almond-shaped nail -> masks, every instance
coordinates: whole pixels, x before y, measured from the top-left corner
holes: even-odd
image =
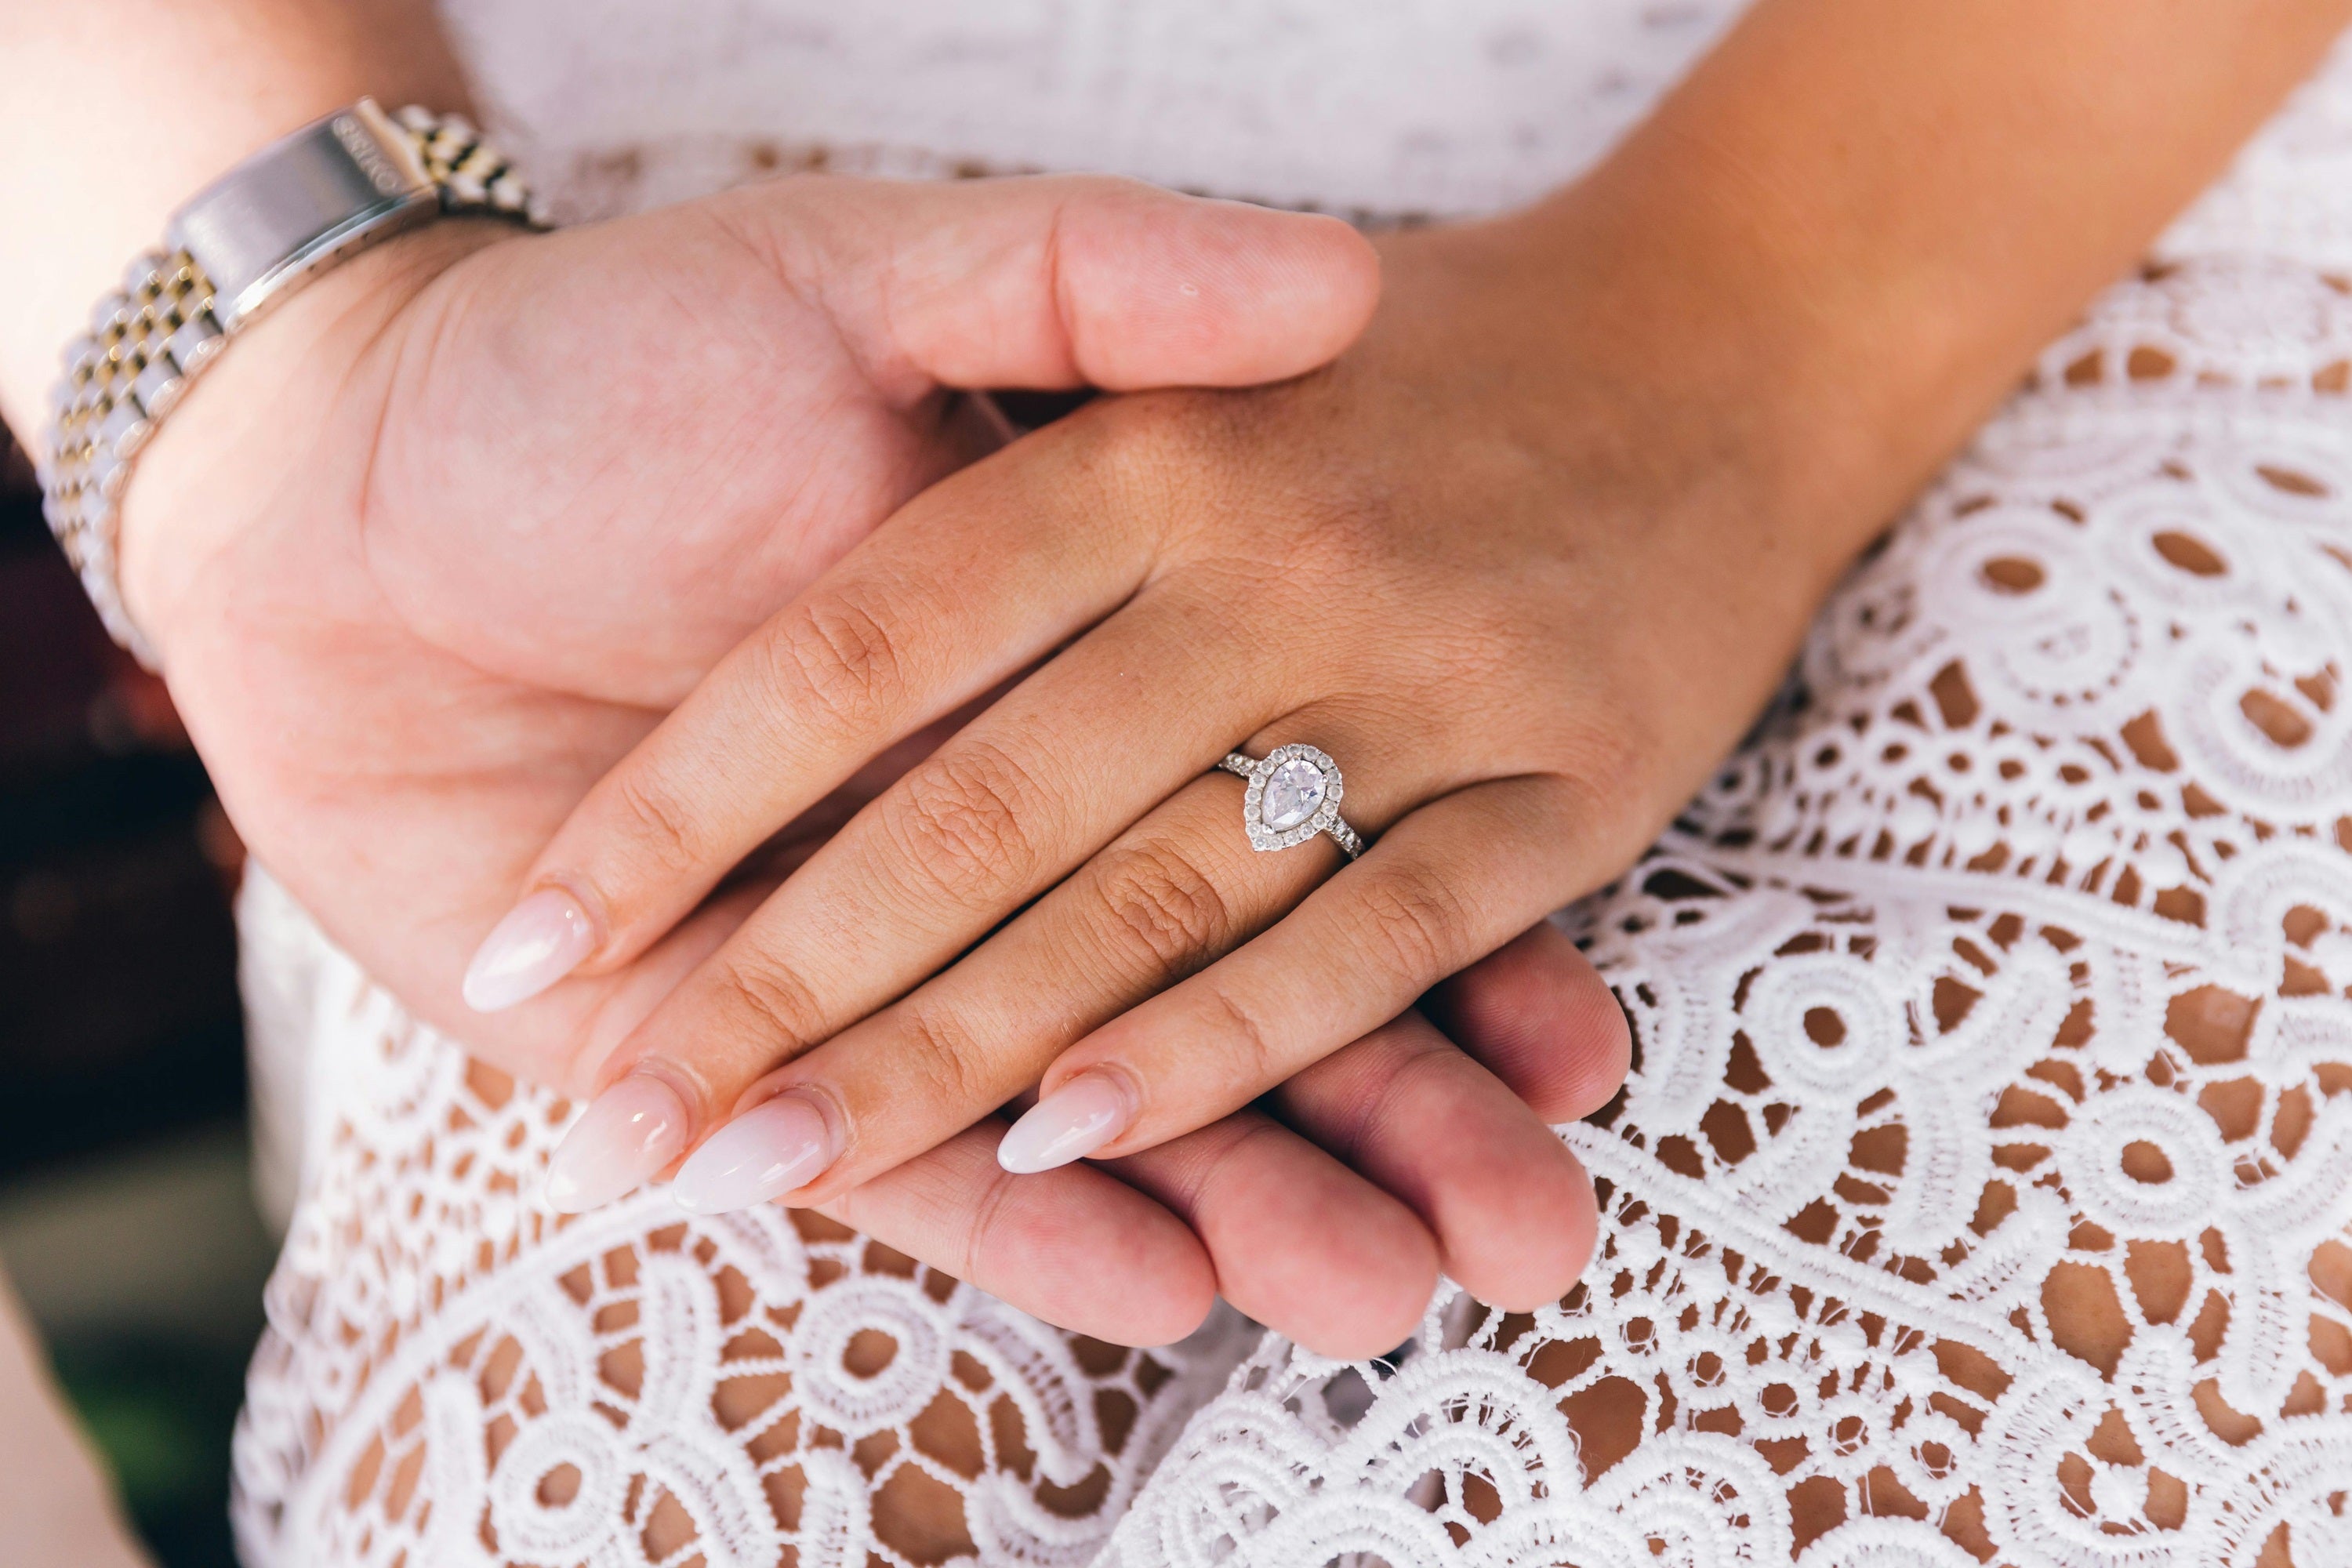
[[[577,900],[561,889],[545,889],[524,899],[499,921],[474,954],[463,980],[462,994],[469,1007],[483,1013],[499,1011],[537,995],[564,977],[588,957],[597,942],[593,923]]]
[[[707,1140],[682,1166],[670,1187],[674,1200],[690,1214],[711,1215],[746,1208],[808,1184],[830,1167],[838,1155],[832,1127],[822,1110],[804,1096],[787,1091],[742,1114]]]
[[[667,1165],[684,1147],[688,1134],[688,1111],[679,1096],[660,1079],[646,1074],[632,1074],[611,1086],[591,1103],[551,1158],[542,1194],[548,1205],[561,1213],[576,1213],[597,1207],[635,1189]]]
[[[1126,1131],[1135,1114],[1129,1095],[1109,1074],[1086,1071],[1039,1100],[1003,1137],[997,1151],[998,1163],[1007,1172],[1034,1174],[1086,1157]]]

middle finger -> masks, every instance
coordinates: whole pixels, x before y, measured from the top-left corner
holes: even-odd
[[[879,795],[785,881],[634,1036],[599,1074],[609,1082],[625,1071],[653,1072],[682,1100],[689,1124],[699,1131],[724,1118],[748,1083],[913,989],[1200,773],[1276,697],[1255,690],[1256,663],[1197,591],[1170,586],[1119,613],[1005,695]],[[1213,696],[1150,705],[1151,724],[1132,721],[1147,707],[1131,671],[1181,669],[1178,689]],[[1307,890],[1297,863],[1265,889],[1284,908]]]
[[[726,1208],[790,1194],[796,1204],[816,1204],[912,1156],[1028,1089],[1058,1053],[1108,1019],[1249,939],[1311,889],[1339,858],[1328,845],[1276,856],[1253,852],[1238,824],[1239,781],[1217,773],[1196,779],[961,960],[895,1003],[810,1049],[777,1051],[771,1041],[712,1052],[713,1035],[736,1025],[732,986],[708,991],[713,1008],[683,991],[620,1083],[651,1077],[666,1085],[692,1071],[717,1121],[744,1111],[704,1143],[679,1175],[678,1193],[690,1205]],[[742,1065],[738,1076],[713,1077],[717,1057]]]

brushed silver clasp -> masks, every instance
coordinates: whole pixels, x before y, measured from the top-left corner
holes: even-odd
[[[190,200],[173,216],[166,234],[172,245],[187,250],[215,287],[214,315],[231,332],[254,318],[304,276],[334,259],[428,218],[440,209],[440,194],[404,132],[370,99],[298,130],[266,147]]]

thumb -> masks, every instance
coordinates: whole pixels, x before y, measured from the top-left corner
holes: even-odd
[[[1379,261],[1363,237],[1337,219],[1177,195],[1130,180],[1097,176],[1047,176],[929,183],[814,177],[780,182],[738,193],[750,227],[796,286],[822,300],[883,384],[905,375],[961,388],[1096,386],[1115,391],[1183,385],[1245,385],[1286,378],[1326,363],[1356,338],[1370,317],[1379,291]]]

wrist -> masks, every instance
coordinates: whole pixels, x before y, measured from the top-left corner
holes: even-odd
[[[1471,417],[1535,460],[1530,478],[1560,490],[1553,511],[1571,532],[1603,516],[1684,548],[1691,560],[1712,567],[1737,560],[1744,602],[1777,621],[1802,622],[1892,512],[1891,482],[1856,431],[1849,398],[1823,347],[1775,320],[1754,278],[1706,279],[1684,257],[1662,265],[1636,213],[1594,206],[1408,233],[1383,242],[1383,316],[1363,349],[1398,362],[1372,368],[1398,384],[1430,384],[1429,365],[1466,365],[1444,379],[1475,405]]]
[[[527,234],[502,220],[452,217],[425,225],[372,247],[311,281],[234,340],[144,447],[122,497],[117,532],[118,574],[126,609],[168,669],[184,592],[210,559],[259,523],[301,457],[327,440],[354,438],[345,425],[355,420],[362,440],[381,416],[394,329],[405,311],[439,279],[474,253]],[[354,482],[363,482],[364,464],[356,467]]]
[[[1703,490],[1705,514],[1769,533],[1815,596],[1824,594],[1902,503],[1929,465],[1916,441],[1888,440],[1889,430],[1916,436],[1937,393],[1899,382],[1896,372],[1922,367],[1927,354],[1853,322],[1823,323],[1805,295],[1737,228],[1722,233],[1720,214],[1676,224],[1657,221],[1651,197],[1629,202],[1607,189],[1581,192],[1510,234],[1561,302],[1553,328],[1567,347],[1557,363],[1593,386],[1586,400],[1616,448],[1641,455],[1640,468],[1676,495]]]
[[[2016,373],[1999,312],[1931,268],[1907,266],[1815,235],[1803,210],[1677,134],[1639,137],[1583,181],[1528,211],[1458,231],[1424,231],[1396,241],[1388,275],[1391,298],[1412,287],[1404,254],[1423,246],[1447,249],[1457,291],[1465,264],[1503,310],[1490,341],[1504,353],[1547,367],[1530,390],[1551,426],[1570,431],[1589,467],[1621,473],[1634,489],[1625,500],[1650,516],[1679,515],[1766,536],[1772,560],[1787,564],[1810,608],[2007,390]]]
[[[0,416],[37,453],[60,347],[86,322],[91,305],[142,248],[155,244],[171,212],[212,179],[286,132],[366,96],[462,113],[470,108],[463,79],[425,0],[276,0],[265,6],[215,0],[74,0],[68,5],[15,6],[0,45],[0,286],[10,303],[0,314]]]

